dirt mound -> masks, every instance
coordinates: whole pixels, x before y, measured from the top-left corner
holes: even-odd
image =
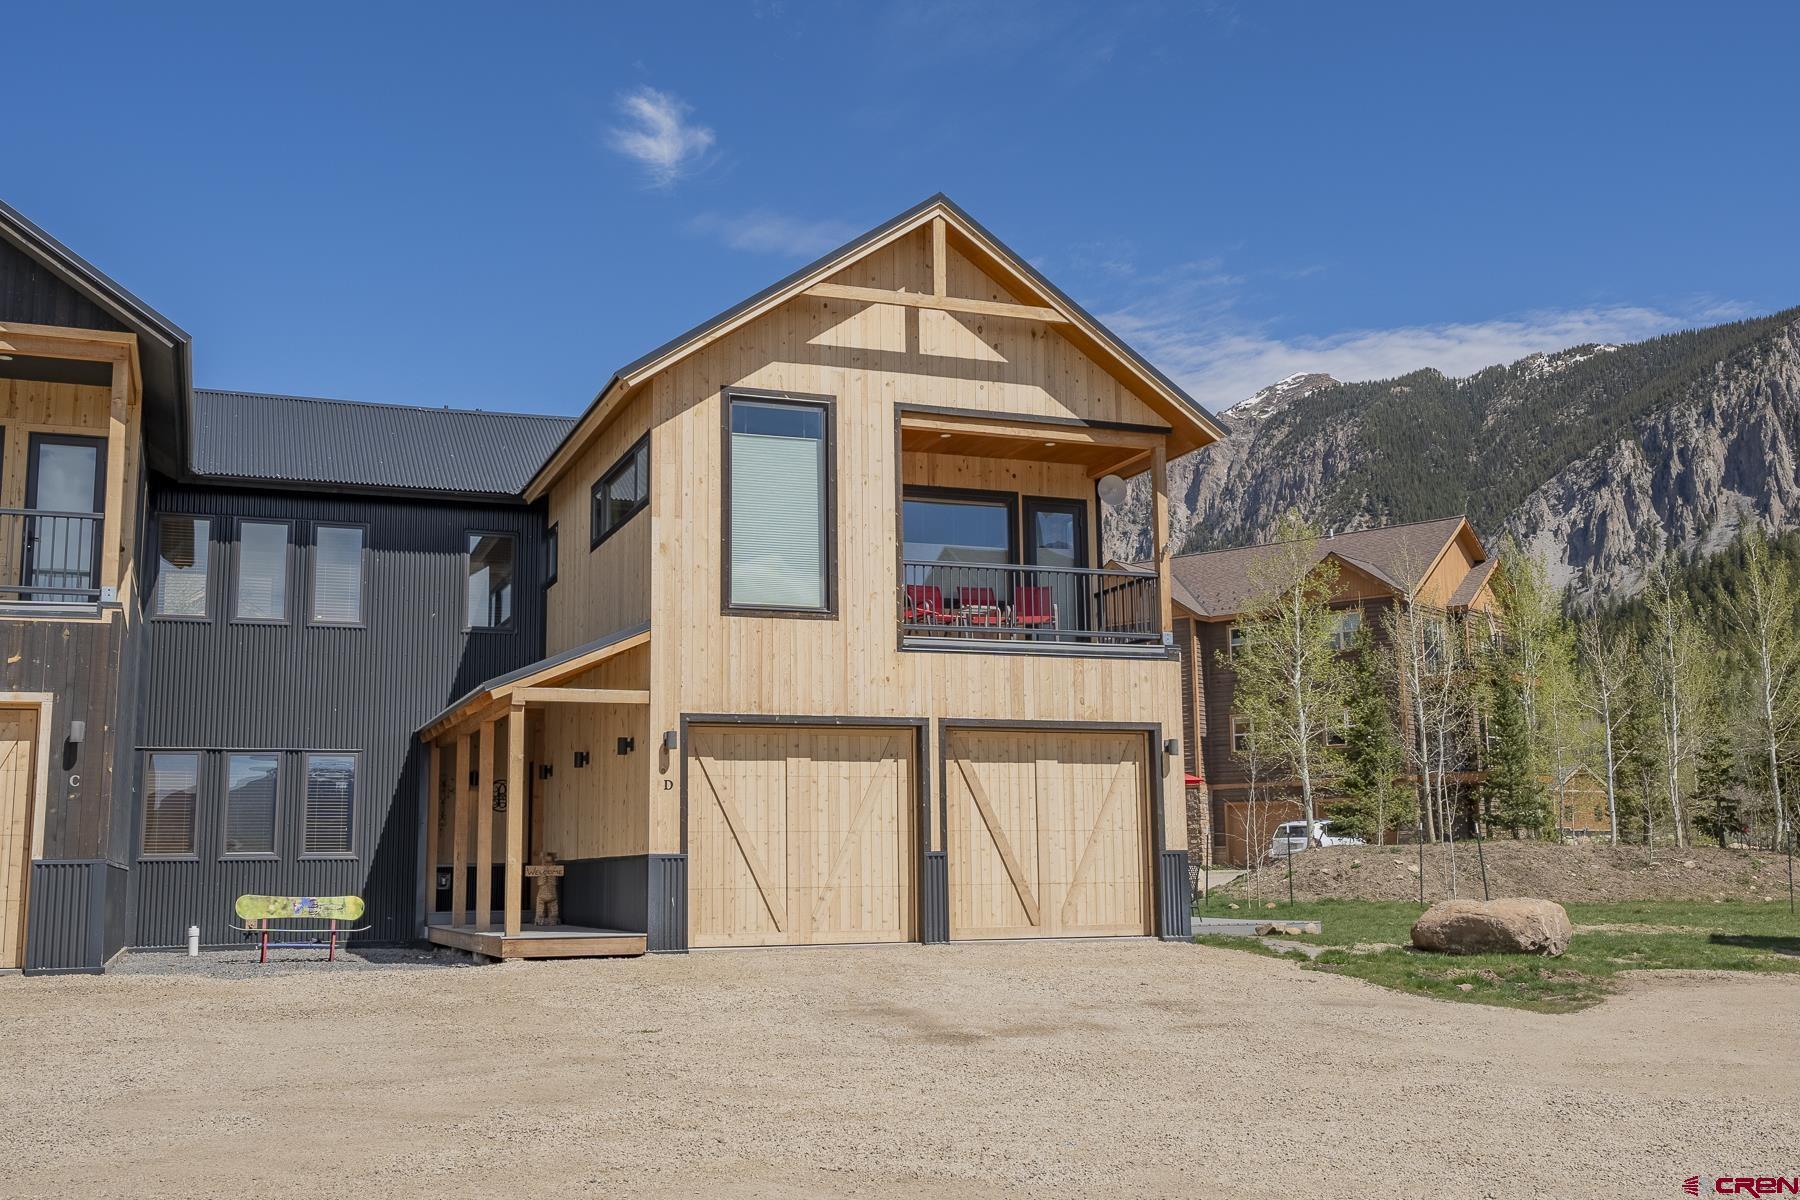
[[[1482,844],[1430,845],[1424,847],[1424,898],[1429,902],[1450,897],[1453,858],[1457,896],[1482,896],[1482,858],[1485,862],[1489,893],[1495,897],[1524,896],[1579,902],[1654,900],[1786,901],[1788,860],[1768,852],[1696,848],[1678,851],[1659,847],[1653,855],[1645,847],[1506,841]],[[1317,847],[1294,857],[1293,888],[1296,899],[1418,900],[1420,896],[1420,856],[1418,846]],[[1229,899],[1245,895],[1275,899],[1287,895],[1286,866],[1264,865],[1258,879],[1248,874],[1215,891],[1215,896]]]

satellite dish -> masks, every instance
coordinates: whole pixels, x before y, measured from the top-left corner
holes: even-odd
[[[1098,481],[1098,493],[1103,502],[1110,506],[1116,507],[1125,500],[1127,493],[1127,486],[1124,480],[1115,474],[1107,474]]]

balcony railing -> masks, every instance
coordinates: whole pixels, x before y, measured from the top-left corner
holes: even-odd
[[[1084,648],[1160,646],[1156,576],[1128,571],[1013,565],[904,561],[899,599],[901,633],[908,643],[964,648],[973,642]]]
[[[99,575],[102,514],[0,508],[0,603],[91,604],[100,600]]]

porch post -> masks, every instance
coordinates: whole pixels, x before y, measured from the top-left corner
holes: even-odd
[[[471,765],[469,736],[465,733],[458,733],[456,743],[454,793],[456,798],[454,816],[452,859],[453,870],[452,893],[452,925],[464,925],[469,922],[467,881],[469,810],[470,789],[468,781]]]
[[[423,819],[425,823],[424,837],[425,853],[419,886],[422,934],[427,936],[435,906],[435,869],[437,864],[443,755],[439,741],[432,741],[427,748],[427,796]]]
[[[1153,496],[1153,550],[1158,580],[1158,630],[1167,638],[1173,635],[1173,618],[1169,556],[1169,536],[1166,444],[1160,440],[1153,446],[1151,467]]]
[[[493,811],[491,802],[494,790],[495,720],[489,719],[480,724],[478,738],[478,790],[475,798],[476,836],[475,927],[484,930],[492,928]]]
[[[510,709],[507,720],[507,824],[505,870],[504,929],[505,936],[519,936],[521,929],[524,810],[527,802],[525,771],[525,740],[526,708],[516,702]]]
[[[111,394],[106,459],[106,469],[101,536],[95,539],[94,552],[101,557],[99,586],[117,599],[125,548],[128,540],[126,530],[130,523],[125,503],[126,440],[129,423],[130,387],[130,365],[127,353],[121,353],[111,361]]]

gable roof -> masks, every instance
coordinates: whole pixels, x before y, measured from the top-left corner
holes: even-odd
[[[65,286],[88,302],[80,313],[10,314],[15,321],[60,325],[86,321],[97,312],[116,324],[104,327],[137,335],[144,409],[143,435],[154,464],[174,474],[185,470],[192,415],[192,374],[191,339],[187,333],[4,202],[0,200],[0,241],[30,261],[40,265]],[[9,287],[0,287],[0,301],[11,311],[15,302],[25,302],[25,287],[7,271]],[[36,320],[39,314],[53,319]]]
[[[528,479],[575,423],[569,418],[474,410],[417,407],[245,392],[196,389],[193,474],[205,478],[258,483],[274,487],[325,485],[340,489],[490,500],[516,500]]]
[[[1317,560],[1333,557],[1373,577],[1399,592],[1419,585],[1453,540],[1467,528],[1466,518],[1460,516],[1342,533],[1318,539]],[[1254,600],[1255,587],[1250,576],[1251,565],[1266,549],[1267,545],[1173,556],[1169,564],[1175,599],[1203,617],[1228,617],[1245,611]],[[1485,557],[1469,574],[1485,579],[1495,560]],[[1458,598],[1468,583],[1467,577],[1457,592]],[[1479,581],[1468,593],[1472,599]]]
[[[840,271],[853,260],[941,218],[1046,306],[1057,310],[1102,353],[1122,365],[1147,393],[1158,397],[1172,423],[1198,433],[1171,447],[1171,456],[1224,437],[1218,419],[1166,375],[1076,303],[941,191],[616,370],[563,442],[533,478],[525,491],[534,500],[606,420],[614,401],[631,388],[714,340]]]

